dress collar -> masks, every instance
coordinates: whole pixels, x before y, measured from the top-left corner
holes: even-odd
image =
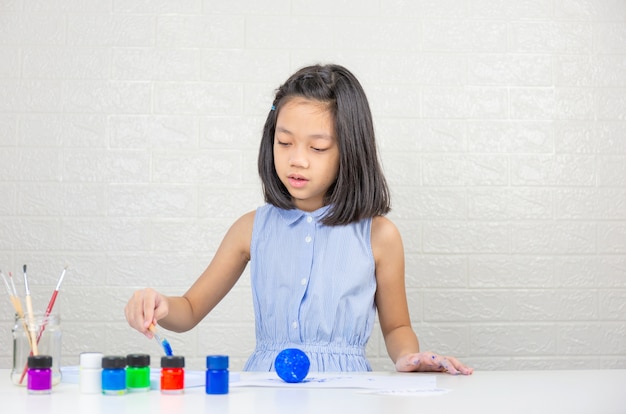
[[[281,216],[288,225],[292,225],[304,217],[308,215],[312,216],[318,222],[324,215],[330,207],[328,204],[312,212],[306,212],[302,210],[296,209],[290,209],[288,210],[279,208],[278,211]]]

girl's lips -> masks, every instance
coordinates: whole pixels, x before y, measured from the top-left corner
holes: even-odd
[[[300,176],[294,175],[290,175],[289,177],[288,175],[288,180],[291,186],[295,188],[301,188],[305,186],[308,182],[308,180]]]

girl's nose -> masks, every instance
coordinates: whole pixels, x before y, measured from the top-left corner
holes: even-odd
[[[289,162],[290,166],[302,168],[307,168],[309,165],[308,160],[306,156],[306,149],[298,148],[298,146],[294,146],[291,152],[290,151]]]

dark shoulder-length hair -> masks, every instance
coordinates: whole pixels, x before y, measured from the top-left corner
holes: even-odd
[[[258,158],[258,168],[261,179],[265,201],[279,208],[288,209],[296,208],[288,191],[279,178],[275,170],[273,148],[276,124],[278,114],[284,104],[294,97],[300,97],[325,103],[332,115],[339,148],[339,165],[337,178],[325,196],[325,205],[331,205],[321,221],[327,225],[343,225],[363,219],[386,214],[390,209],[390,193],[379,162],[371,112],[365,92],[356,77],[344,67],[338,65],[331,64],[304,67],[291,76],[286,82],[279,87],[265,123]]]

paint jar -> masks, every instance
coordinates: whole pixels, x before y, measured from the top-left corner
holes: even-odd
[[[52,372],[53,358],[48,355],[32,355],[27,358],[27,389],[29,394],[48,394],[51,392],[52,384]]]
[[[228,356],[222,355],[211,355],[206,357],[206,381],[205,386],[206,390],[206,394],[227,394],[229,390],[229,381],[228,362],[229,364]]]
[[[140,392],[149,391],[150,387],[150,355],[144,354],[129,354],[126,358],[126,362],[127,366],[126,371],[126,387],[129,392]]]
[[[102,362],[103,354],[99,352],[84,352],[79,355],[80,366],[79,371],[79,384],[80,392],[86,394],[97,394],[102,392]]]
[[[184,372],[185,360],[183,356],[163,356],[161,359],[161,372],[160,385],[161,393],[166,394],[181,394],[184,390]]]
[[[101,378],[102,384],[102,393],[106,395],[122,395],[126,393],[126,373],[125,369],[126,365],[126,356],[104,356],[102,359],[102,374]]]
[[[52,385],[58,385],[61,381],[61,372],[60,367],[62,334],[59,315],[53,313],[47,316],[43,314],[35,314],[32,319],[27,315],[20,319],[16,314],[14,326],[12,330],[13,344],[13,357],[11,375],[12,382],[17,385],[26,386],[26,377],[28,356],[33,355],[31,351],[31,338],[35,338],[39,355],[48,355],[52,357]]]

